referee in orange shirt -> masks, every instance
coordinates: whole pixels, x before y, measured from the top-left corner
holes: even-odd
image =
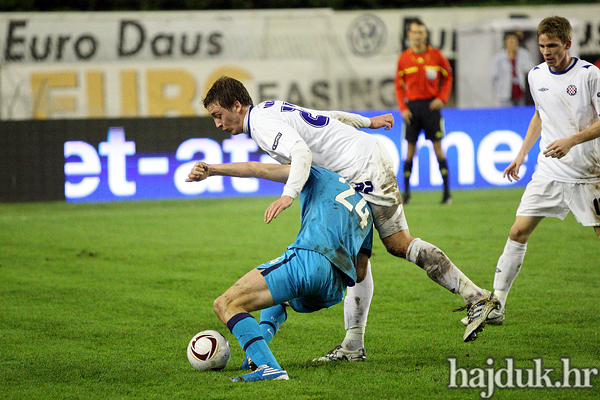
[[[411,175],[417,140],[421,130],[425,130],[425,138],[432,141],[444,185],[442,204],[451,204],[452,200],[450,193],[447,160],[441,145],[441,141],[445,133],[441,109],[448,100],[451,91],[453,78],[451,66],[440,50],[429,45],[427,41],[428,35],[426,27],[420,19],[414,19],[409,23],[407,33],[411,43],[411,47],[402,52],[399,56],[395,80],[396,96],[404,122],[405,137],[408,143],[407,157],[404,166],[404,175],[405,191],[403,197],[404,204],[409,204],[411,198],[409,180]]]

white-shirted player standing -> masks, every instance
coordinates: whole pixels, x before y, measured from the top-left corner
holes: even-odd
[[[503,253],[498,260],[494,282],[494,289],[502,304],[502,309],[492,311],[488,317],[487,323],[501,325],[505,319],[504,309],[508,293],[523,263],[528,238],[544,217],[556,217],[563,220],[570,210],[578,222],[585,226],[593,226],[596,234],[600,236],[600,70],[592,64],[568,55],[568,51],[571,46],[572,29],[568,19],[555,16],[544,19],[539,25],[537,31],[539,47],[545,61],[531,70],[528,76],[531,94],[535,102],[536,110],[530,122],[523,144],[517,157],[505,170],[504,174],[510,181],[519,179],[518,172],[530,149],[541,136],[537,168],[523,195]]]

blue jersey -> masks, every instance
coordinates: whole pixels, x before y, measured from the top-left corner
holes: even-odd
[[[315,251],[323,255],[336,267],[350,278],[349,286],[353,285],[356,280],[356,263],[359,252],[363,252],[370,256],[372,248],[373,222],[371,211],[366,201],[339,175],[326,169],[313,166],[308,179],[300,195],[301,203],[301,227],[295,241],[288,249],[299,248]]]

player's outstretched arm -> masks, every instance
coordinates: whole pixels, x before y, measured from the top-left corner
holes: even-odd
[[[185,182],[197,182],[216,175],[236,177],[251,177],[269,180],[284,183],[288,180],[290,165],[272,164],[267,164],[256,162],[235,163],[221,164],[209,164],[202,162],[196,162]]]
[[[370,128],[373,129],[378,129],[382,127],[386,128],[385,129],[385,130],[389,130],[394,124],[394,118],[392,114],[385,114],[383,115],[377,116],[370,118],[371,123]]]
[[[342,111],[329,111],[324,113],[337,120],[345,124],[358,128],[365,128],[378,129],[384,127],[387,131],[394,125],[394,119],[392,114],[386,114],[370,118],[365,117],[361,115]]]
[[[201,162],[196,162],[188,175],[186,182],[196,182],[201,181],[205,179],[210,176],[209,169],[210,166],[208,164]]]

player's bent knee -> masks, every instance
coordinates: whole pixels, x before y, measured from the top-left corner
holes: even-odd
[[[217,316],[221,319],[223,319],[223,317],[226,313],[228,303],[225,296],[223,294],[213,301],[213,310]]]
[[[386,250],[391,254],[397,257],[404,258],[406,258],[407,250],[408,246],[404,246],[401,244],[391,243],[388,245],[386,245]]]
[[[408,232],[408,230],[403,230],[383,239],[382,241],[385,246],[387,251],[391,254],[397,257],[405,258],[408,251],[408,247],[413,239]]]
[[[514,225],[511,229],[509,234],[509,238],[514,241],[521,243],[527,243],[528,240],[531,234],[531,231],[522,229],[518,226]]]

